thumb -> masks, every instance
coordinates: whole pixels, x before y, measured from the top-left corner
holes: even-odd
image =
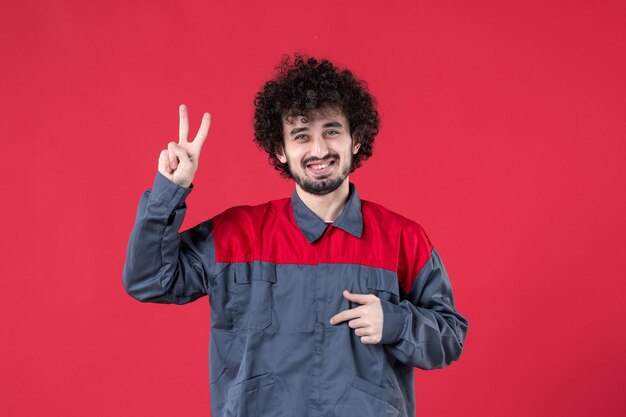
[[[179,167],[184,170],[190,169],[193,165],[190,160],[189,156],[187,152],[184,148],[173,142],[170,142],[168,150],[175,155],[179,161]]]
[[[369,294],[355,294],[351,293],[347,290],[343,290],[343,296],[350,301],[353,302],[360,304],[367,304],[369,300]]]

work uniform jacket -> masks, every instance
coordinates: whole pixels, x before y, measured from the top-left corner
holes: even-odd
[[[401,417],[415,416],[413,368],[432,369],[446,366],[460,356],[468,322],[455,310],[451,285],[441,260],[420,225],[371,202],[360,200],[354,185],[350,184],[349,198],[341,215],[330,225],[322,221],[302,202],[295,191],[291,197],[255,206],[234,207],[182,233],[178,233],[186,210],[185,199],[192,189],[178,186],[158,173],[152,188],[143,194],[129,241],[123,279],[127,292],[139,301],[184,304],[208,294],[211,314],[210,353],[209,367],[212,416],[265,417]],[[364,344],[346,322],[334,325],[329,322],[331,317],[344,310],[357,307],[341,295],[344,288],[355,294],[373,294],[381,299],[383,314],[382,340],[377,344]]]

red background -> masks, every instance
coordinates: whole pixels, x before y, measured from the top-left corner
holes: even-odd
[[[3,1],[0,6],[0,125],[2,138],[1,223],[2,291],[0,333],[0,416],[206,416],[209,412],[208,372],[209,306],[206,298],[185,306],[143,305],[126,296],[120,281],[126,246],[140,194],[149,187],[156,172],[159,151],[178,134],[178,104],[187,103],[194,134],[204,111],[212,112],[213,121],[189,204],[185,229],[235,204],[253,204],[290,195],[293,184],[279,178],[252,142],[252,98],[285,52],[302,51],[331,58],[366,80],[380,104],[383,122],[374,157],[351,177],[363,198],[376,201],[422,224],[441,253],[453,281],[458,309],[471,321],[463,358],[444,371],[415,371],[418,416],[620,416],[625,414],[625,252],[626,6],[620,1],[266,1],[119,1],[94,2],[74,1]]]

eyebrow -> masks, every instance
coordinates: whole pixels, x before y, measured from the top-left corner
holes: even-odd
[[[290,132],[290,136],[292,136],[298,133],[309,130],[309,128],[307,127],[301,127],[299,128],[295,128]]]
[[[326,123],[321,127],[324,128],[333,127],[342,128],[343,126],[340,122],[334,121]],[[309,130],[309,128],[307,127],[299,127],[291,130],[290,135],[291,136],[295,135],[301,132]]]

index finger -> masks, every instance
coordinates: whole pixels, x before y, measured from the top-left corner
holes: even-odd
[[[199,129],[194,139],[194,144],[197,144],[198,147],[201,147],[207,137],[211,121],[211,116],[209,112],[204,113],[202,121]]]
[[[345,310],[330,318],[331,324],[338,324],[347,320],[355,319],[356,318],[360,318],[362,314],[362,307],[356,307],[356,308]]]
[[[189,125],[188,120],[188,115],[187,108],[183,103],[179,107],[179,144],[187,142],[188,136]]]

